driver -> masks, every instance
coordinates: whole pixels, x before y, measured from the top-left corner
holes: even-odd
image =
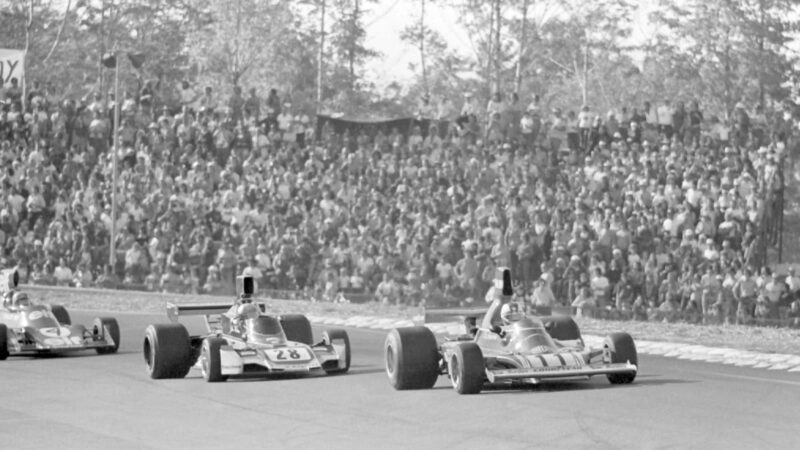
[[[243,293],[229,310],[227,314],[231,319],[231,326],[232,330],[243,334],[243,326],[246,320],[256,318],[260,315],[260,309],[257,304],[253,303],[252,294],[247,294]]]
[[[14,291],[9,291],[11,292],[5,292],[3,295],[3,307],[6,309],[11,309],[13,305],[13,297]]]
[[[511,283],[511,276],[510,269],[503,267],[497,268],[493,286],[489,290],[486,295],[486,300],[490,305],[483,319],[482,328],[498,332],[502,323],[500,315],[503,306],[511,301],[513,294],[513,289]]]
[[[17,310],[23,307],[30,306],[30,301],[26,293],[16,291],[12,291],[5,294],[3,302],[4,306],[8,309],[12,309]]]
[[[507,326],[512,324],[524,318],[525,314],[523,310],[517,302],[512,302],[503,305],[501,309],[501,318],[504,325]]]

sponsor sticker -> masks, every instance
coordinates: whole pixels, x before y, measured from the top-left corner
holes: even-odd
[[[44,339],[44,343],[46,346],[55,347],[60,347],[69,346],[71,342],[67,339],[53,338],[46,338],[48,339]]]
[[[28,315],[28,319],[32,321],[34,321],[42,318],[45,315],[40,311],[33,311]]]
[[[41,328],[38,330],[41,335],[48,337],[57,337],[61,338],[70,336],[70,332],[69,328],[63,327],[49,327],[47,328]]]
[[[494,373],[498,375],[507,375],[526,374],[530,373],[532,374],[546,372],[555,372],[562,371],[579,370],[583,367],[576,365],[565,365],[563,366],[558,366],[538,367],[534,369],[510,369],[495,371]]]

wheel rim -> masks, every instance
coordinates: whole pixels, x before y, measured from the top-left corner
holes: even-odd
[[[202,350],[200,358],[201,362],[201,371],[204,378],[209,379],[209,364],[208,349],[206,344],[204,344]]]
[[[149,371],[152,371],[154,364],[154,354],[151,347],[149,339],[145,340],[144,353],[145,361]]]
[[[460,374],[460,368],[458,360],[455,355],[451,358],[449,370],[452,384],[454,388],[458,389],[460,384],[461,379]]]
[[[394,364],[394,356],[395,358],[394,351],[392,345],[388,345],[386,351],[386,366],[387,372],[390,376],[394,374],[395,369]]]

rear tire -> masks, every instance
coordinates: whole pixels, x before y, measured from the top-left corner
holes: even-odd
[[[638,367],[638,355],[633,338],[629,334],[620,332],[610,334],[605,338],[604,347],[604,359],[609,363],[630,363]],[[636,376],[635,372],[631,374],[608,374],[607,377],[611,384],[628,384],[633,382]]]
[[[188,332],[182,324],[157,324],[146,327],[143,352],[147,371],[150,377],[154,379],[177,378],[182,378],[187,375],[191,367],[192,349]]]
[[[429,389],[434,386],[438,377],[440,356],[436,339],[431,330],[425,327],[406,327],[393,329],[389,334],[385,342],[384,351],[386,370],[391,385],[397,390],[420,389]]]
[[[228,376],[222,375],[221,370],[220,346],[227,345],[227,340],[216,337],[209,337],[204,340],[202,346],[200,359],[202,372],[204,379],[208,382],[223,382],[227,380]]]
[[[9,355],[8,342],[8,327],[4,324],[0,324],[0,361],[6,360]]]
[[[327,345],[331,345],[335,341],[341,341],[344,345],[345,349],[345,353],[343,356],[345,363],[344,367],[339,367],[335,369],[326,370],[326,374],[337,374],[346,373],[349,369],[351,362],[351,350],[349,337],[346,331],[342,329],[332,329],[330,330],[326,330],[323,335],[323,342]]]
[[[579,327],[572,317],[566,316],[548,316],[541,319],[545,325],[548,332],[552,338],[561,341],[581,340],[581,335]]]
[[[50,309],[53,315],[59,323],[61,325],[71,325],[71,319],[69,314],[66,308],[62,305],[51,305]]]
[[[470,342],[465,342],[457,345],[453,354],[448,362],[451,381],[454,388],[460,394],[478,394],[482,389],[485,376],[485,364],[480,347],[476,343]]]
[[[107,341],[112,340],[112,346],[96,348],[96,352],[99,354],[111,354],[117,352],[120,344],[120,331],[118,323],[115,318],[105,317],[100,318],[95,318],[93,325],[93,332],[94,336],[99,337]]]
[[[313,334],[311,325],[308,319],[303,315],[295,314],[297,315],[286,315],[280,316],[280,322],[288,341],[290,341],[302,343],[310,346],[313,345]]]

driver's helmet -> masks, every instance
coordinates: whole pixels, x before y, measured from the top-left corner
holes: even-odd
[[[520,320],[524,317],[524,313],[519,303],[515,302],[511,302],[503,305],[501,309],[501,318],[504,325],[508,325],[512,323]]]
[[[260,309],[256,304],[252,303],[245,303],[240,305],[237,309],[237,317],[242,320],[257,318],[260,314]]]
[[[12,299],[12,304],[17,307],[28,306],[31,304],[29,299],[26,293],[20,292],[14,292]]]

